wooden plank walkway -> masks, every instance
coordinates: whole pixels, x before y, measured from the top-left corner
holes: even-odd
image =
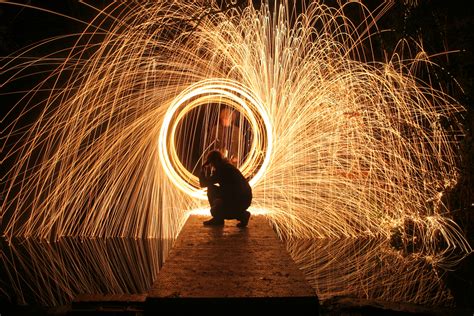
[[[244,312],[263,307],[269,312],[277,312],[283,309],[304,308],[311,314],[318,314],[318,300],[314,290],[308,283],[288,254],[283,245],[264,216],[252,216],[247,228],[238,228],[235,221],[226,221],[225,227],[207,227],[201,223],[209,217],[192,215],[186,222],[152,288],[148,293],[146,303],[146,311],[165,309],[179,313],[190,308],[204,308],[207,314],[221,314],[222,310],[218,307],[231,308],[235,312],[239,311]]]
[[[307,282],[264,216],[252,216],[247,228],[236,228],[237,221],[226,221],[225,227],[213,227],[203,226],[202,222],[210,217],[193,215],[189,217],[178,237],[165,263],[151,289],[146,293],[134,295],[108,295],[88,294],[77,296],[72,305],[71,315],[88,315],[97,313],[107,315],[185,315],[192,311],[197,315],[247,314],[252,315],[257,310],[270,315],[285,315],[289,312],[303,315],[317,315],[319,311],[319,304],[315,291]]]

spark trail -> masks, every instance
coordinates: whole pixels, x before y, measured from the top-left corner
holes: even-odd
[[[192,171],[186,168],[177,148],[203,137],[202,126],[181,126],[193,109],[206,107],[208,117],[215,116],[221,104],[237,110],[247,121],[253,136],[249,153],[240,168],[252,179],[255,209],[262,210],[271,218],[278,232],[288,238],[329,238],[379,236],[389,239],[399,236],[399,248],[416,243],[418,253],[438,267],[450,268],[472,250],[458,226],[448,217],[442,196],[457,182],[456,147],[462,130],[457,116],[464,108],[448,95],[417,78],[416,69],[429,69],[431,62],[422,50],[414,56],[404,56],[396,52],[386,62],[375,62],[366,48],[370,46],[371,36],[377,32],[376,21],[389,7],[383,6],[370,13],[362,4],[356,4],[367,18],[361,25],[354,25],[344,14],[344,6],[335,9],[315,2],[304,7],[301,14],[284,2],[271,11],[265,2],[257,9],[250,5],[222,10],[213,2],[203,5],[186,1],[148,3],[114,3],[102,10],[78,37],[77,44],[69,49],[69,57],[63,60],[45,81],[29,92],[20,105],[40,109],[42,113],[17,143],[6,151],[5,158],[16,157],[15,167],[8,171],[3,191],[2,222],[3,235],[8,238],[17,236],[56,240],[64,236],[97,237],[139,237],[175,238],[189,211],[207,206]],[[3,58],[4,73],[13,74],[2,84],[14,84],[16,76],[49,59],[35,59],[25,63],[15,63],[22,55]],[[43,102],[27,103],[52,80],[56,84]],[[5,145],[21,120],[22,116],[11,119],[6,128]],[[188,130],[191,141],[177,132],[181,127]],[[71,73],[65,84],[58,79],[65,73]],[[91,40],[98,36],[104,37],[98,44]]]

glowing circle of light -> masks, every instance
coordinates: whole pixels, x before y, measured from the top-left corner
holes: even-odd
[[[261,101],[247,88],[236,81],[227,79],[208,79],[196,83],[190,86],[177,96],[171,103],[164,117],[160,131],[158,143],[160,161],[167,176],[176,187],[190,196],[201,199],[207,199],[205,189],[199,188],[199,179],[183,166],[176,152],[176,132],[179,122],[193,109],[203,104],[210,103],[214,100],[232,107],[243,114],[249,122],[253,137],[249,154],[240,169],[245,177],[250,178],[249,182],[252,187],[262,178],[269,164],[271,155],[273,138],[270,118]]]

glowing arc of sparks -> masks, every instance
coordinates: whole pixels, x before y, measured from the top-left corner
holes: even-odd
[[[273,141],[271,120],[262,102],[251,93],[249,89],[234,80],[224,79],[208,79],[193,84],[177,96],[171,103],[164,117],[160,131],[158,143],[160,161],[167,176],[177,188],[189,195],[203,200],[207,199],[205,189],[197,188],[198,179],[182,165],[176,153],[176,130],[179,122],[189,111],[208,101],[214,96],[227,98],[232,101],[233,106],[237,105],[249,122],[254,136],[249,157],[240,168],[246,177],[250,176],[251,172],[257,168],[258,160],[263,151],[264,157],[261,166],[249,182],[253,188],[263,176],[270,162]],[[263,131],[265,144],[258,144],[258,140],[263,137],[258,137]],[[262,129],[257,118],[256,113],[264,125]],[[199,96],[205,96],[195,101],[187,102]],[[263,145],[264,150],[257,151]]]

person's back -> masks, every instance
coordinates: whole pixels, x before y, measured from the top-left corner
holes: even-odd
[[[252,199],[252,191],[250,186],[248,182],[238,169],[233,165],[226,161],[216,169],[216,177],[220,186],[222,191],[222,195],[227,198],[234,199],[241,199],[246,201],[246,202]]]

